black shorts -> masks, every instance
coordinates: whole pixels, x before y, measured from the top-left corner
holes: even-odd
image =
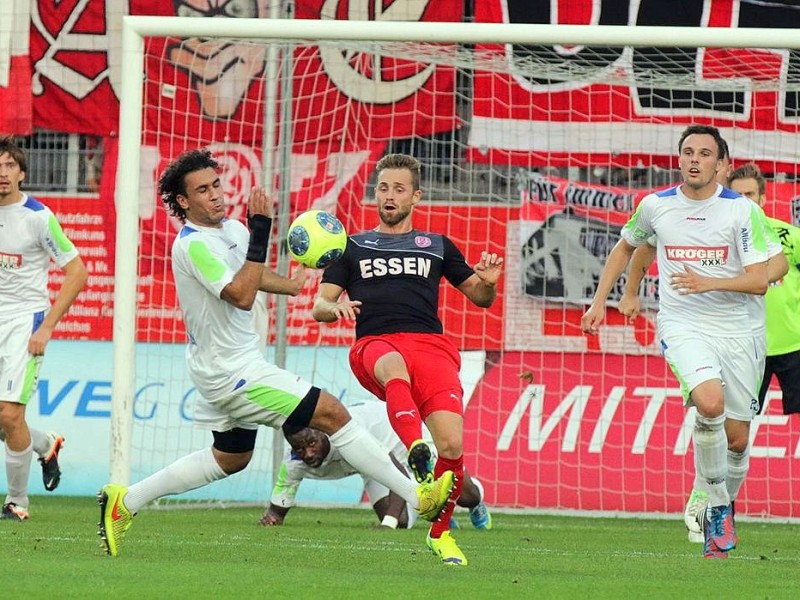
[[[782,392],[783,414],[800,413],[800,349],[786,354],[767,356],[765,364],[765,369],[759,394],[759,402],[762,407],[773,376],[776,376]]]

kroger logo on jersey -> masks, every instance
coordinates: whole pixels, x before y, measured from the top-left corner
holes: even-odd
[[[691,246],[665,246],[665,250],[667,258],[674,261],[699,263],[700,266],[720,266],[726,264],[728,256],[728,246],[713,247]]]
[[[16,254],[0,253],[0,268],[5,269],[19,269],[22,265],[22,255]]]

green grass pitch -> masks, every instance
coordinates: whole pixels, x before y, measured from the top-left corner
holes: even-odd
[[[757,521],[739,522],[740,544],[727,561],[703,560],[700,546],[687,543],[681,520],[651,520],[529,515],[495,513],[493,531],[474,531],[465,512],[456,513],[462,526],[454,535],[471,563],[465,568],[443,566],[425,547],[425,527],[420,523],[412,531],[380,531],[370,510],[294,508],[283,527],[263,528],[255,524],[262,511],[258,508],[144,510],[137,516],[123,543],[120,557],[112,558],[102,554],[96,533],[99,508],[93,498],[33,497],[30,521],[19,523],[0,521],[0,588],[8,598],[139,598],[308,598],[466,600],[474,598],[599,599],[648,598],[800,598],[800,525]]]

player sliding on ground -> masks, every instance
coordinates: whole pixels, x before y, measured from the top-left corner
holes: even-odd
[[[415,484],[398,471],[376,439],[351,419],[345,407],[330,394],[265,360],[250,312],[258,291],[298,295],[307,277],[301,266],[292,278],[282,277],[264,266],[272,224],[272,201],[263,189],[255,188],[249,192],[248,210],[250,230],[236,220],[227,219],[218,163],[207,150],[192,150],[181,155],[166,168],[159,181],[159,194],[173,215],[184,223],[172,246],[173,273],[189,340],[186,357],[189,374],[199,396],[193,419],[213,432],[213,446],[186,456],[128,488],[112,483],[104,486],[98,496],[101,508],[99,534],[107,554],[117,556],[121,541],[138,510],[154,499],[195,489],[245,469],[253,454],[258,424],[279,428],[313,427],[327,433],[332,444],[355,468],[396,492],[426,519],[435,519],[447,501],[454,484],[452,471],[443,472],[436,481]]]
[[[285,455],[272,494],[270,505],[260,520],[260,524],[266,526],[282,525],[286,516],[295,503],[296,494],[303,480],[307,478],[318,480],[339,480],[358,473],[356,469],[343,459],[338,451],[331,447],[329,437],[316,429],[306,427],[285,435],[291,447]],[[355,421],[366,428],[387,450],[398,467],[405,472],[406,449],[389,424],[384,404],[378,400],[349,406],[348,410]],[[378,482],[363,475],[364,489],[383,528],[411,528],[416,521],[416,515],[404,500]],[[492,526],[491,516],[483,500],[483,485],[465,471],[464,484],[457,505],[468,509],[471,522],[476,529],[489,530]],[[451,528],[458,523],[451,519]]]
[[[356,341],[350,352],[351,369],[363,386],[385,402],[391,425],[408,449],[408,464],[418,481],[425,481],[430,473],[431,452],[421,435],[422,420],[427,425],[438,451],[434,474],[439,475],[450,469],[456,474],[456,486],[441,517],[432,524],[427,540],[428,547],[446,564],[464,566],[468,561],[449,532],[449,522],[463,483],[463,392],[459,377],[460,355],[452,341],[444,335],[438,312],[439,283],[443,277],[478,307],[490,307],[494,301],[503,265],[503,257],[484,251],[475,267],[470,267],[457,247],[445,235],[414,230],[412,223],[413,208],[421,201],[420,164],[414,157],[402,154],[389,154],[378,161],[375,193],[379,222],[375,229],[350,236],[344,255],[324,272],[312,315],[319,321],[333,322],[341,318],[356,320]]]

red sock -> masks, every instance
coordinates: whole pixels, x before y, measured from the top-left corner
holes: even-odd
[[[436,521],[433,522],[430,531],[431,538],[439,538],[446,531],[450,530],[450,520],[453,514],[457,500],[460,496],[463,485],[464,477],[464,470],[463,455],[455,459],[448,459],[440,456],[437,458],[434,470],[434,477],[438,479],[442,473],[448,470],[454,471],[455,479],[455,485],[445,506]]]
[[[422,423],[418,408],[414,402],[412,396],[410,383],[402,379],[395,378],[387,382],[385,386],[385,391],[388,417],[391,425],[407,449],[416,441],[422,438]]]

